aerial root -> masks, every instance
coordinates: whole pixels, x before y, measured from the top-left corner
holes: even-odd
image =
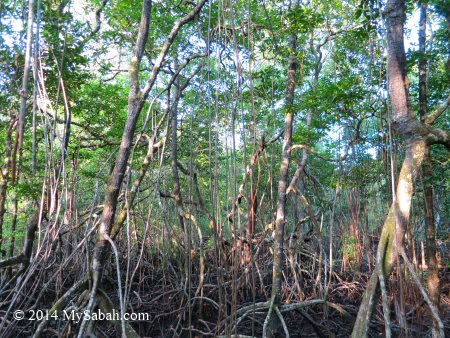
[[[287,326],[281,313],[277,305],[274,309],[282,325],[283,329],[285,333],[285,337],[288,338],[290,338],[289,332]]]
[[[424,298],[425,301],[428,305],[431,311],[434,318],[437,322],[439,327],[439,334],[441,338],[445,337],[444,329],[444,325],[439,315],[439,311],[438,310],[430,299],[427,293],[421,283],[419,278],[416,273],[412,264],[409,260],[405,252],[403,246],[401,249],[401,255],[405,262],[413,278],[421,293]]]
[[[41,321],[34,334],[32,338],[39,338],[44,330],[49,319],[53,314],[63,310],[66,306],[69,301],[75,297],[83,291],[88,288],[88,279],[86,278],[81,280],[76,283],[62,296],[58,299],[49,311],[49,315]]]
[[[385,334],[386,338],[391,338],[392,334],[391,333],[391,325],[389,313],[389,307],[387,294],[387,290],[384,276],[383,267],[381,263],[381,256],[378,251],[377,258],[377,271],[382,297],[382,303],[383,313],[385,325]]]
[[[88,289],[89,283],[88,278],[84,278],[76,283],[62,296],[57,300],[48,312],[49,315],[41,321],[34,333],[33,338],[40,338],[46,327],[49,319],[52,318],[52,315],[64,310],[69,302],[77,296],[81,294]],[[114,307],[112,302],[104,291],[99,288],[96,293],[95,302],[103,313],[114,313]],[[126,337],[131,338],[138,338],[140,337],[128,322],[125,322],[125,329]],[[122,332],[122,320],[116,320],[113,315],[110,321],[114,326],[118,332]],[[86,323],[88,326],[88,330],[92,323]]]
[[[282,316],[282,313],[304,309],[302,308],[318,305],[326,305],[334,309],[342,315],[347,317],[351,317],[346,310],[341,306],[337,304],[320,299],[308,300],[297,303],[291,304],[275,305],[273,298],[269,301],[256,303],[251,305],[245,306],[237,310],[237,315],[236,326],[240,324],[244,319],[253,313],[260,312],[268,312],[266,319],[263,326],[263,337],[267,336],[267,329],[271,316],[275,313],[279,318],[286,336],[289,337],[289,333],[287,329],[287,326]],[[243,335],[238,337],[244,337]]]
[[[97,302],[100,309],[103,313],[114,313],[114,306],[111,300],[103,290],[99,288],[96,297]],[[125,324],[125,331],[124,333],[126,338],[139,338],[139,335],[128,322],[123,319],[116,320],[113,315],[110,321],[114,326],[117,332],[122,332],[122,325]]]

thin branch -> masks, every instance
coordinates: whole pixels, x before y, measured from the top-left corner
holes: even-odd
[[[101,26],[101,14],[103,10],[106,6],[108,2],[108,0],[103,0],[102,4],[101,5],[96,11],[95,13],[96,25],[92,30],[90,35],[92,36],[94,35],[100,30]]]
[[[435,121],[435,120],[439,118],[442,113],[450,106],[450,94],[445,101],[435,110],[428,115],[425,119],[425,124],[430,125],[432,125]]]
[[[5,259],[1,261],[0,262],[0,268],[3,268],[19,264],[22,264],[27,261],[26,257],[25,257],[22,252],[21,254]]]
[[[201,0],[192,10],[192,11],[185,16],[179,20],[175,22],[173,26],[171,31],[167,37],[155,62],[154,66],[145,86],[142,91],[140,105],[143,105],[147,97],[155,82],[160,69],[167,54],[174,40],[182,26],[189,22],[193,20],[200,11],[207,0]]]

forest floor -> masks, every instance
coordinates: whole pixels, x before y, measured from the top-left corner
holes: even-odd
[[[161,254],[149,254],[142,258],[128,293],[127,312],[149,314],[150,320],[130,322],[140,337],[213,337],[239,334],[243,337],[261,337],[266,310],[258,307],[269,298],[271,289],[271,254],[268,246],[261,246],[254,256],[255,260],[248,263],[244,260],[238,261],[229,255],[221,255],[217,248],[203,249],[205,266],[203,284],[200,288],[200,251],[192,251],[189,260],[181,252],[169,259]],[[291,337],[349,337],[371,269],[367,261],[362,260],[360,264],[348,265],[342,270],[342,261],[335,261],[332,278],[324,274],[317,283],[317,262],[313,245],[309,244],[293,256],[288,253],[286,259],[283,288],[283,304],[291,304],[316,299],[325,299],[342,307],[348,314],[343,315],[330,306],[322,304],[299,308],[282,314]],[[430,337],[430,312],[414,282],[404,270],[400,274],[397,269],[389,280],[389,298],[392,325],[391,329],[394,337]],[[34,305],[34,309],[49,309],[61,295],[79,279],[80,268],[75,264],[70,267],[51,285],[47,285],[47,289],[39,304]],[[441,286],[441,311],[447,334],[450,338],[450,271],[449,266],[440,268]],[[58,320],[50,322],[42,337],[75,337],[79,323]],[[102,289],[109,296],[116,308],[120,308],[114,264],[108,264]],[[384,325],[382,307],[380,300],[372,317],[370,337],[384,337]],[[16,321],[14,330],[14,337],[30,337],[36,328],[37,322]],[[95,337],[119,337],[118,333],[111,323],[104,321],[96,323]],[[88,297],[86,292],[71,301],[71,308],[80,309]],[[24,293],[32,295],[36,284],[29,281],[30,289]],[[36,271],[41,278],[52,271]],[[0,304],[0,311],[5,312],[8,304]],[[419,270],[419,274],[426,280],[426,272]],[[122,269],[126,271],[127,262],[124,258]],[[246,312],[241,311],[245,306],[250,306]],[[285,337],[281,328],[279,337]],[[186,272],[191,265],[190,274]],[[253,311],[251,304],[256,304]]]

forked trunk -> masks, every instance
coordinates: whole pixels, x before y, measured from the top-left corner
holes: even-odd
[[[392,270],[396,258],[402,251],[403,242],[406,225],[408,223],[415,180],[427,153],[430,145],[438,143],[443,144],[450,148],[448,132],[437,129],[433,129],[426,123],[420,121],[410,114],[408,100],[408,88],[406,78],[406,60],[403,33],[405,18],[405,9],[404,0],[389,0],[386,6],[386,19],[388,50],[388,69],[389,91],[392,108],[391,122],[395,131],[403,137],[405,145],[405,157],[399,177],[394,202],[391,207],[384,223],[378,248],[378,253],[381,259],[375,268],[366,288],[352,334],[354,338],[367,337],[370,322],[370,318],[376,303],[376,293],[378,285],[378,279],[377,272],[379,264],[383,264],[383,271],[386,278]],[[426,121],[427,117],[421,120]]]
[[[419,172],[426,152],[428,148],[423,139],[416,139],[407,146],[405,157],[399,177],[396,191],[397,197],[397,204],[392,203],[385,221],[383,227],[378,247],[378,250],[382,259],[384,275],[389,275],[392,270],[394,263],[399,252],[396,247],[401,246],[404,238],[404,227],[400,226],[396,226],[396,212],[397,214],[397,219],[401,218],[401,222],[404,224],[408,221],[412,198],[414,185],[415,180]],[[378,285],[377,269],[375,268],[369,281],[361,303],[359,309],[358,314],[352,334],[352,338],[359,338],[367,336],[371,316],[376,303],[376,296]]]

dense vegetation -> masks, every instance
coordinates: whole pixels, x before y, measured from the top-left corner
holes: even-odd
[[[450,5],[447,0],[414,3],[401,0],[216,1],[88,0],[1,0],[0,13],[0,337],[328,337],[443,337],[450,334],[450,203],[448,108],[450,101]],[[97,313],[119,315],[99,320]]]

